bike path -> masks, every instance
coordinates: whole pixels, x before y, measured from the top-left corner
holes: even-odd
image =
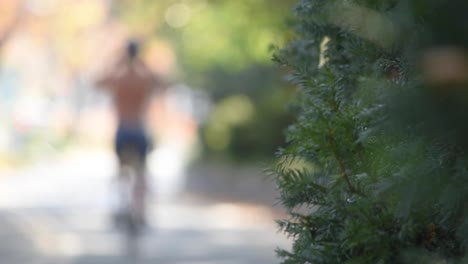
[[[150,219],[148,231],[142,237],[140,258],[136,259],[127,257],[123,249],[120,233],[112,227],[109,215],[109,196],[107,192],[110,180],[112,161],[106,153],[90,153],[87,155],[59,162],[45,163],[15,173],[17,174],[0,178],[0,224],[6,221],[0,228],[0,234],[5,234],[0,239],[0,258],[9,260],[1,263],[18,264],[36,263],[93,264],[120,263],[124,264],[137,263],[205,264],[216,263],[278,263],[273,250],[278,246],[286,247],[290,244],[277,230],[273,216],[267,207],[255,203],[234,201],[216,200],[163,201],[153,200],[150,206]]]

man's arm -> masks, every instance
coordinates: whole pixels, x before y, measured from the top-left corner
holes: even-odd
[[[113,82],[113,79],[111,75],[106,75],[95,81],[95,83],[96,87],[101,88],[106,88],[110,87]]]
[[[157,74],[152,74],[152,90],[158,94],[163,93],[167,90],[170,85],[170,83],[166,80],[160,76],[156,75]]]
[[[166,91],[169,86],[169,83],[160,76],[159,76],[149,69],[149,68],[144,62],[139,59],[133,62],[133,66],[137,69],[137,71],[145,77],[148,83],[149,88],[152,93],[160,94]]]
[[[100,88],[108,88],[113,87],[116,81],[116,79],[119,73],[123,68],[128,67],[128,57],[126,56],[120,56],[115,62],[113,66],[112,66],[99,78],[95,81],[95,85]]]

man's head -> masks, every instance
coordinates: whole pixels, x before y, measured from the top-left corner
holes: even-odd
[[[138,42],[134,40],[129,40],[127,46],[127,54],[130,59],[133,59],[137,57],[139,52],[139,44]]]

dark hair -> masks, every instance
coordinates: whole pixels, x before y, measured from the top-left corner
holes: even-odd
[[[132,40],[128,42],[127,47],[127,52],[128,56],[132,59],[134,58],[138,55],[139,51],[139,46],[138,42]]]

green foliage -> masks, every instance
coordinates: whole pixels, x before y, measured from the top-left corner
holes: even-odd
[[[207,7],[194,16],[192,22],[182,31],[182,57],[185,65],[192,69],[199,71],[206,71],[216,66],[238,71],[248,67],[252,62],[257,63],[269,64],[268,45],[272,42],[282,42],[283,20],[291,1],[281,1],[261,0],[259,1],[211,1]],[[255,24],[250,20],[255,16]]]
[[[201,137],[205,156],[227,156],[237,160],[248,161],[257,158],[270,160],[275,149],[283,143],[283,131],[289,121],[289,115],[283,106],[287,103],[290,92],[281,88],[282,81],[276,68],[272,65],[270,45],[282,45],[289,33],[286,28],[285,18],[289,16],[289,10],[294,0],[215,0],[192,0],[188,1],[170,0],[117,0],[116,13],[132,32],[136,32],[144,36],[165,39],[174,49],[178,61],[177,76],[190,86],[205,90],[211,93],[214,103],[214,112],[226,112],[224,109],[232,108],[225,103],[232,102],[231,97],[243,97],[248,103],[253,105],[253,113],[246,122],[231,125],[228,117],[215,113],[201,129]],[[188,13],[175,12],[176,17],[186,15],[187,24],[175,27],[169,23],[169,11],[175,7],[184,8]]]
[[[378,0],[346,1],[302,0],[297,3],[293,10],[297,20],[296,26],[297,38],[275,54],[275,61],[290,70],[289,81],[299,88],[293,108],[297,118],[287,131],[287,146],[279,151],[280,161],[274,167],[274,177],[281,194],[280,201],[288,211],[290,218],[278,222],[282,230],[293,239],[292,251],[278,249],[277,253],[284,264],[295,263],[463,263],[468,235],[468,194],[467,117],[468,97],[466,81],[433,82],[424,70],[421,58],[434,48],[458,47],[465,50],[468,46],[465,14],[467,5],[460,1],[416,1]],[[297,167],[296,160],[305,161],[309,166]]]
[[[280,85],[284,84],[276,70],[270,66],[253,65],[245,71],[234,73],[220,69],[212,70],[207,86],[213,88],[211,92],[213,99],[216,103],[208,121],[202,131],[207,147],[205,152],[209,156],[218,156],[222,153],[226,153],[233,159],[239,161],[248,161],[254,159],[271,159],[272,153],[280,146],[284,144],[284,130],[290,122],[291,117],[284,106],[292,95],[292,90],[283,89]],[[228,138],[225,146],[213,146],[208,140],[221,136],[223,133],[228,133]],[[248,108],[250,113],[243,121],[230,125],[229,119],[235,115],[246,114]],[[243,99],[247,103],[228,105],[235,98]],[[220,127],[226,124],[227,129],[221,129],[215,134],[210,132],[213,127]]]

